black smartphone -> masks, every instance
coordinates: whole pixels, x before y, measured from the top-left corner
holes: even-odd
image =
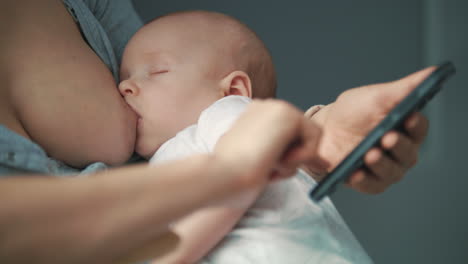
[[[337,167],[324,177],[310,193],[310,198],[317,202],[334,191],[339,183],[346,180],[353,172],[364,165],[363,157],[372,147],[378,145],[382,136],[387,132],[394,129],[402,129],[403,123],[409,115],[423,108],[428,101],[442,88],[442,83],[456,72],[453,63],[448,61],[438,65],[437,69],[432,73],[416,88],[396,106],[361,142],[343,161],[339,163]]]

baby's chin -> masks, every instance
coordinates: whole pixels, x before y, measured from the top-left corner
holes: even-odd
[[[149,144],[137,139],[135,150],[136,153],[142,157],[148,160],[150,159],[159,148],[162,145],[160,144],[156,144],[158,145],[153,144]]]

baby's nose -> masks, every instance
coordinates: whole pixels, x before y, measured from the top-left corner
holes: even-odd
[[[122,81],[119,85],[119,89],[120,93],[124,96],[134,96],[138,95],[139,90],[138,89],[134,82],[129,79]]]

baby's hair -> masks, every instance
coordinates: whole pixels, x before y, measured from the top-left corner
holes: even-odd
[[[167,14],[156,18],[149,23],[166,17],[187,16],[193,16],[207,21],[212,27],[220,27],[220,31],[223,32],[224,36],[228,36],[234,45],[225,49],[231,51],[230,56],[233,61],[233,67],[236,69],[229,69],[230,71],[235,70],[241,70],[246,72],[251,80],[252,88],[252,96],[255,98],[264,98],[275,97],[277,84],[276,75],[271,54],[266,46],[256,33],[245,24],[232,16],[212,11],[194,10],[180,11]],[[228,56],[224,55],[225,59]]]

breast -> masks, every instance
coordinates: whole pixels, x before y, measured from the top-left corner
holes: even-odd
[[[118,164],[123,162],[132,154],[135,137],[136,123],[136,116],[121,98],[112,75],[109,70],[83,39],[77,26],[61,2],[56,0],[32,1],[6,1],[6,6],[0,12],[3,21],[0,26],[0,33],[3,37],[0,41],[0,71],[6,84],[0,87],[4,107],[0,107],[0,121],[9,128],[39,144],[51,157],[61,160],[74,167],[82,167],[94,161],[101,161],[111,164]]]

